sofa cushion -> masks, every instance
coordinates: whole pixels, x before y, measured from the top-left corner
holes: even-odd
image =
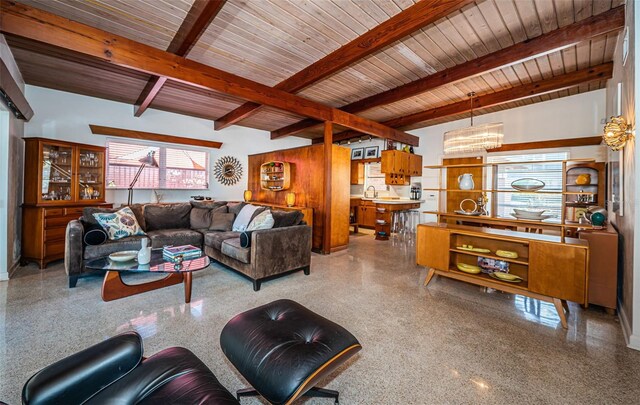
[[[244,263],[249,264],[251,256],[251,249],[241,247],[240,238],[231,238],[223,241],[221,247],[221,252],[225,255]]]
[[[196,200],[191,200],[190,203],[193,208],[202,208],[211,209],[226,205],[228,203],[225,201],[220,201],[206,200],[202,201]]]
[[[84,233],[83,236],[83,246],[92,245],[99,245],[106,242],[109,238],[107,232],[103,229],[101,225],[97,224],[88,224],[82,220],[80,221],[83,226]]]
[[[133,250],[141,250],[141,240],[147,236],[131,236],[129,237],[117,240],[108,240],[104,243],[99,245],[90,245],[85,247],[84,254],[84,259],[87,260],[94,259],[107,256],[112,253],[120,251]]]
[[[117,212],[120,208],[112,208],[90,207],[84,207],[82,217],[83,222],[87,224],[99,224],[93,214],[96,213],[112,213]]]
[[[241,210],[239,214],[237,214],[236,218],[233,224],[232,230],[240,232],[246,230],[252,219],[266,208],[263,207],[247,204]],[[260,212],[256,211],[260,210]]]
[[[213,212],[211,218],[211,223],[208,230],[221,231],[227,232],[232,230],[232,226],[235,218],[235,214],[231,213],[225,213]]]
[[[245,205],[248,205],[244,202],[230,202],[232,203],[227,203],[228,211],[235,214],[237,216]]]
[[[144,217],[144,210],[145,204],[133,204],[128,207],[131,209],[135,216],[140,226],[143,231],[146,231],[146,225]]]
[[[191,203],[180,203],[178,204],[150,204],[145,206],[144,211],[145,222],[148,231],[151,231],[167,229],[188,229],[190,226],[190,219]]]
[[[204,236],[204,243],[205,245],[216,249],[221,251],[221,246],[223,241],[227,239],[235,238],[239,238],[240,233],[231,231],[229,232],[209,231]]]
[[[273,216],[271,215],[271,211],[267,209],[262,212],[253,218],[250,223],[246,229],[247,231],[251,231],[265,229],[269,229],[273,228],[274,222]]]
[[[202,247],[203,239],[203,234],[197,231],[189,229],[166,229],[162,230],[151,231],[147,233],[152,242],[151,248],[158,248],[166,246],[175,246],[192,245],[198,247]]]
[[[146,233],[140,227],[132,210],[128,207],[124,207],[116,212],[110,213],[94,213],[93,215],[96,220],[107,233],[110,240],[115,240],[130,236],[143,235]]]
[[[300,211],[296,210],[292,211],[272,210],[272,215],[274,219],[274,224],[273,228],[285,227],[299,225],[304,217],[304,214]]]

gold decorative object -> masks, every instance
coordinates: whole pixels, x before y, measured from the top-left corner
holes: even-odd
[[[591,182],[591,175],[587,173],[584,173],[577,176],[575,182],[576,185],[589,185]]]
[[[518,257],[518,253],[516,252],[504,250],[497,250],[496,253],[497,256],[506,258],[517,259]]]
[[[286,203],[288,207],[293,207],[295,204],[296,196],[294,192],[290,192],[286,194],[285,199]]]
[[[251,201],[252,195],[252,191],[250,190],[245,190],[243,195],[245,203]]]
[[[632,135],[632,131],[629,128],[626,121],[622,116],[614,117],[612,116],[604,127],[603,141],[613,150],[617,151],[623,148]]]
[[[472,274],[479,274],[481,271],[480,267],[463,263],[459,263],[455,266],[461,271]]]

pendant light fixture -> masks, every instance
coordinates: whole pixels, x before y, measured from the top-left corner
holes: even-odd
[[[471,92],[466,95],[470,98],[470,126],[465,128],[449,131],[444,134],[444,155],[450,154],[467,153],[482,151],[495,148],[502,146],[503,140],[503,123],[495,123],[473,126],[473,112],[475,92]]]

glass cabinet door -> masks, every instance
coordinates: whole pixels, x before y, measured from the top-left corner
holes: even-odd
[[[81,148],[78,149],[78,178],[77,201],[96,200],[104,200],[104,178],[103,178],[105,158],[103,151]]]
[[[42,168],[41,199],[43,202],[72,200],[73,186],[73,148],[71,147],[53,144],[42,144]]]

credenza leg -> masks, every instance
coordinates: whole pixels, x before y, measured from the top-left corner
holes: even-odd
[[[432,268],[430,268],[428,273],[426,277],[424,282],[424,286],[427,286],[435,274],[436,270]]]
[[[553,302],[561,322],[563,328],[566,329],[568,328],[567,323],[566,316],[564,311],[564,307],[562,302],[563,300],[557,298],[553,298]]]

